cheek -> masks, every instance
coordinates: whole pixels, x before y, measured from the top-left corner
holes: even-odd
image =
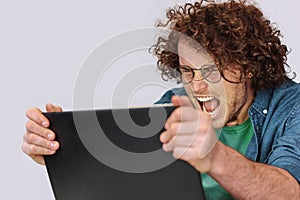
[[[245,85],[241,84],[240,84],[235,87],[232,87],[229,91],[228,89],[226,99],[227,109],[231,115],[234,115],[239,109],[245,102],[245,94],[246,88],[245,90]]]
[[[243,84],[235,85],[228,83],[224,83],[223,87],[223,91],[219,90],[221,98],[221,114],[218,118],[219,123],[224,122],[222,123],[226,123],[239,109],[245,102],[244,100],[245,94],[245,87]]]
[[[229,118],[230,114],[230,111],[228,109],[228,105],[226,99],[222,99],[220,103],[220,110],[218,114],[219,115],[216,115],[213,119],[213,126],[216,130],[217,129],[224,127]]]

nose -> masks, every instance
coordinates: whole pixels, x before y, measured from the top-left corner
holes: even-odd
[[[199,81],[204,79],[202,76],[201,72],[197,70],[193,70],[194,72],[194,76],[193,80],[198,81]]]
[[[194,93],[198,93],[202,91],[207,89],[208,87],[208,85],[205,79],[202,78],[204,77],[202,77],[200,72],[196,72],[194,75],[194,78],[191,83],[191,87]]]

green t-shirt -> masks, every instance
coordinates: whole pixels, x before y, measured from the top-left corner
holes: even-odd
[[[226,145],[231,147],[239,152],[244,155],[245,155],[246,150],[254,133],[254,131],[249,117],[245,122],[239,125],[235,126],[227,126],[223,128],[220,135],[219,136],[219,140]],[[208,175],[206,174],[201,174],[202,181],[206,197],[207,200],[222,200],[233,199],[229,193]]]

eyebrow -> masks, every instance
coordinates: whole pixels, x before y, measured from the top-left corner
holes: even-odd
[[[197,66],[195,65],[190,66],[192,65],[189,64],[181,64],[180,62],[180,60],[185,62],[183,63],[191,63],[183,57],[178,55],[179,57],[179,65],[182,65],[188,66],[192,68],[194,68],[191,66]],[[209,65],[213,65],[217,66],[213,61],[209,61],[208,63],[202,65],[201,67],[204,66]]]
[[[192,69],[199,69],[203,67],[204,66],[213,66],[217,68],[217,65],[214,63],[207,63],[201,66],[196,68],[193,66],[188,65],[184,64],[179,65],[182,66],[187,66],[191,68]]]

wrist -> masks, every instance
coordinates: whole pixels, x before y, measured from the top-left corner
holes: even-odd
[[[206,156],[195,161],[190,162],[191,165],[196,168],[196,170],[200,172],[201,173],[209,173],[212,171],[216,171],[220,169],[217,169],[219,165],[217,156],[220,146],[219,141],[217,141],[214,146]]]
[[[219,141],[217,141],[214,147],[208,156],[209,156],[210,163],[210,167],[206,173],[211,174],[222,174],[224,170],[226,162],[224,159],[226,159],[227,155],[226,157],[227,152],[226,147],[224,144]]]

